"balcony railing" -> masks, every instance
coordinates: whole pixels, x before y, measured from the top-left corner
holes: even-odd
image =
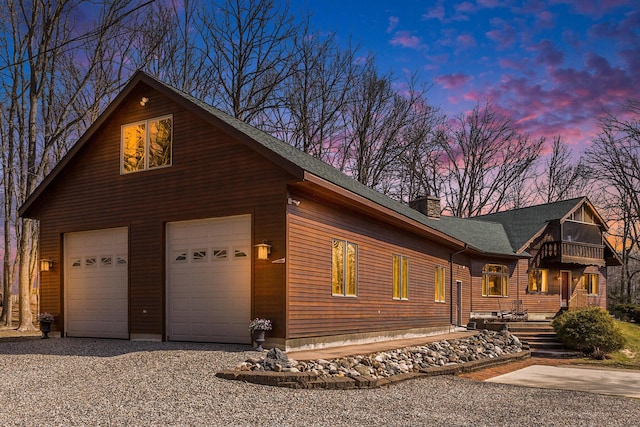
[[[573,263],[589,265],[593,264],[598,265],[605,265],[604,254],[604,246],[584,243],[563,241],[557,242],[547,242],[542,245],[539,252],[538,257],[541,261],[553,261],[565,263]]]

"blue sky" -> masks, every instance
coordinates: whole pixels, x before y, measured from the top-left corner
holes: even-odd
[[[520,130],[534,137],[544,136],[550,138],[559,135],[579,152],[586,146],[597,131],[597,119],[607,111],[615,113],[621,104],[630,99],[640,100],[640,0],[571,0],[525,1],[474,0],[464,1],[434,0],[421,1],[413,0],[306,0],[291,3],[292,12],[305,8],[312,14],[312,25],[322,31],[335,32],[339,38],[346,41],[351,37],[364,50],[372,53],[383,71],[392,70],[397,75],[416,72],[426,82],[434,85],[429,92],[430,102],[452,116],[468,111],[476,102],[489,102],[514,120]]]

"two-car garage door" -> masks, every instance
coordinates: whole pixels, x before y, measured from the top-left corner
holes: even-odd
[[[166,285],[167,289],[166,312],[167,339],[177,341],[251,343],[247,328],[251,313],[251,215],[230,217],[168,223],[166,229]],[[129,260],[128,228],[118,228],[64,234],[65,265],[65,331],[68,336],[111,338],[129,338],[128,284]],[[158,285],[163,286],[159,277]]]

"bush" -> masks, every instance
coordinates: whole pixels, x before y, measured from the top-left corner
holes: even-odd
[[[635,304],[616,304],[611,308],[610,312],[615,316],[621,320],[626,321],[633,321],[640,324],[640,306]]]
[[[606,311],[596,307],[588,307],[586,308],[565,312],[552,321],[552,325],[559,339],[569,348],[579,350],[589,354],[594,354],[600,352],[608,353],[616,351],[623,348],[625,344],[625,339],[621,332],[614,321]]]

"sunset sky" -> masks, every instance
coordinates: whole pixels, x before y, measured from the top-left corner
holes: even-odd
[[[382,71],[392,70],[396,74],[417,72],[423,80],[434,85],[429,92],[430,102],[453,116],[469,110],[477,101],[484,103],[488,101],[513,119],[520,129],[534,137],[559,135],[579,153],[597,131],[597,117],[607,111],[614,112],[628,99],[640,100],[640,0],[577,0],[523,1],[478,0],[462,1],[435,0],[307,0],[292,3],[292,12],[304,7],[312,14],[312,24],[321,31],[335,32],[341,40],[351,39],[375,55]]]

